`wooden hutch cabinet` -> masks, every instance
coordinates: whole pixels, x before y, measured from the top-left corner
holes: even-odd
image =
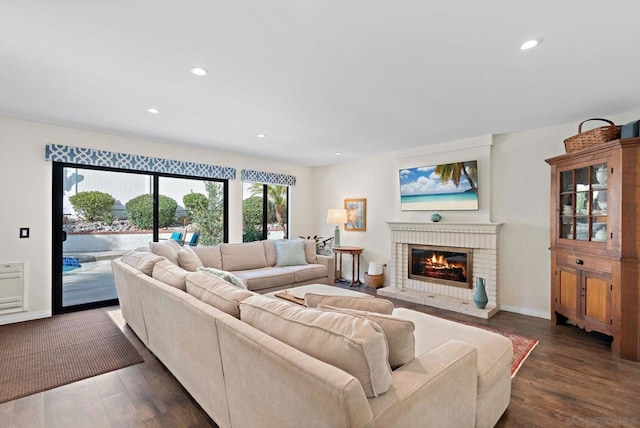
[[[595,147],[547,159],[551,169],[551,314],[554,324],[568,322],[588,331],[597,331],[613,337],[612,352],[625,359],[640,361],[640,270],[638,265],[640,249],[640,137],[613,141]]]

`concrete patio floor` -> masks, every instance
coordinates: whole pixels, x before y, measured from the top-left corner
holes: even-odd
[[[63,306],[69,306],[99,301],[115,299],[117,296],[114,279],[111,268],[111,260],[120,256],[126,251],[104,251],[106,252],[84,253],[65,253],[64,257],[74,257],[79,260],[81,267],[63,274]]]

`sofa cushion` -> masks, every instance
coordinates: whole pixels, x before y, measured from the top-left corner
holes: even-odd
[[[228,271],[236,271],[262,268],[267,267],[267,263],[263,244],[259,241],[254,242],[230,244],[221,244],[220,249],[222,257],[222,265],[221,269]]]
[[[280,286],[293,284],[295,275],[289,270],[282,268],[267,268],[255,269],[232,272],[244,282],[249,290],[260,290]]]
[[[178,252],[178,264],[184,269],[188,271],[193,272],[197,270],[198,268],[203,266],[202,262],[196,253],[189,247],[185,247]]]
[[[275,266],[276,261],[276,257],[275,240],[271,240],[267,239],[262,241],[265,253],[266,260],[267,262],[267,266],[271,266],[271,267]]]
[[[307,264],[304,241],[300,240],[288,240],[284,241],[275,241],[276,255],[276,266],[280,267],[285,266],[292,266],[305,265]]]
[[[190,273],[168,260],[160,260],[154,266],[152,272],[152,277],[169,285],[184,291],[186,290],[186,277]]]
[[[304,245],[307,263],[312,264],[313,264],[317,263],[316,244],[314,240],[304,240]]]
[[[201,267],[197,269],[208,274],[222,279],[229,283],[229,284],[241,289],[247,289],[247,287],[243,281],[236,276],[230,272],[208,267]]]
[[[149,247],[152,253],[164,257],[173,263],[178,265],[178,252],[183,248],[175,241],[171,239],[158,242],[149,242]]]
[[[186,291],[193,296],[206,303],[237,318],[240,318],[239,303],[246,298],[253,296],[253,293],[247,290],[241,289],[230,284],[220,278],[210,275],[204,272],[195,272],[188,274],[186,282]]]
[[[478,376],[478,398],[485,394],[503,375],[506,370],[510,370],[513,352],[512,341],[501,335],[482,329],[432,316],[403,308],[396,308],[393,315],[413,321],[415,328],[416,356],[436,348],[448,340],[453,339],[463,341],[477,348]]]
[[[388,360],[388,350],[384,334],[378,325],[361,317],[356,317],[348,314],[310,309],[275,299],[257,295],[246,299],[240,303],[241,320],[287,344],[318,359],[341,369],[358,379],[368,397],[375,397],[387,391],[392,383],[392,375]]]
[[[149,276],[153,275],[152,274],[153,268],[156,263],[160,261],[165,259],[164,257],[154,254],[150,252],[142,251],[129,251],[121,257],[121,261],[135,268]]]
[[[395,369],[413,360],[415,355],[415,341],[414,334],[415,326],[412,321],[390,315],[352,309],[338,308],[320,304],[319,309],[328,310],[350,314],[363,317],[379,325],[385,334],[389,349],[389,362],[392,369]]]
[[[197,246],[192,248],[193,251],[198,257],[202,263],[203,266],[208,267],[212,267],[218,269],[222,269],[222,262],[220,246]]]
[[[393,305],[390,301],[373,297],[356,297],[346,296],[328,295],[309,293],[305,293],[305,306],[313,308],[323,305],[332,306],[332,307],[353,309],[367,311],[390,315],[393,311]]]
[[[308,281],[321,278],[326,278],[328,275],[327,268],[325,265],[317,264],[308,264],[300,266],[291,266],[281,267],[285,270],[294,273],[294,282],[296,283]]]

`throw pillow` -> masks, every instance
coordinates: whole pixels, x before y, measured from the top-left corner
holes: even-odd
[[[305,306],[313,308],[324,305],[340,308],[353,309],[374,312],[391,315],[393,311],[393,303],[384,299],[379,299],[372,297],[358,297],[314,294],[312,293],[305,293]]]
[[[164,257],[173,263],[178,265],[178,253],[182,248],[176,241],[170,240],[164,240],[166,241],[154,242],[150,242],[149,247],[152,253]]]
[[[186,270],[191,272],[195,272],[198,268],[203,267],[203,263],[195,252],[189,247],[185,247],[178,252],[178,262],[180,266]]]
[[[189,272],[174,264],[168,260],[161,260],[154,265],[152,273],[152,277],[166,284],[184,291],[186,290],[186,278]]]
[[[135,268],[149,276],[153,275],[152,274],[153,268],[156,263],[164,259],[163,257],[149,252],[144,251],[129,251],[121,256],[121,261]]]
[[[352,375],[360,382],[367,397],[375,397],[387,391],[392,383],[392,375],[388,360],[388,351],[385,337],[380,327],[368,320],[348,314],[311,309],[259,295],[255,295],[240,302],[241,320],[279,340],[315,358],[332,365]]]
[[[276,255],[276,266],[286,266],[307,265],[307,259],[303,240],[289,240],[287,241],[275,241]]]
[[[238,288],[247,290],[246,284],[232,273],[214,268],[208,267],[199,267],[197,270],[216,277],[220,278],[224,280],[230,284]]]
[[[415,338],[414,336],[415,326],[412,321],[390,315],[351,309],[338,308],[324,305],[320,305],[319,309],[327,310],[359,316],[367,319],[379,325],[385,334],[389,349],[389,362],[392,369],[395,369],[413,360],[415,355]]]
[[[245,289],[241,289],[230,284],[220,278],[208,274],[204,272],[190,273],[186,281],[186,291],[193,296],[202,301],[220,310],[237,318],[240,318],[239,303],[245,299],[254,295],[254,293]]]

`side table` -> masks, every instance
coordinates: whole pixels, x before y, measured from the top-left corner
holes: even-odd
[[[334,259],[334,266],[336,274],[336,280],[340,281],[344,281],[342,267],[342,254],[350,254],[352,257],[352,277],[350,285],[352,287],[361,284],[359,277],[360,263],[360,255],[363,251],[363,247],[343,246],[334,246],[333,250],[335,254]]]

